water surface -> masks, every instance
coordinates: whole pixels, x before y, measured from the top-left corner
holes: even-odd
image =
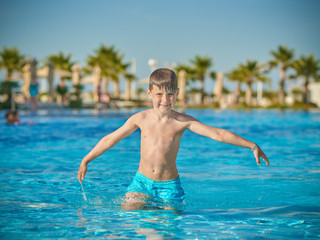
[[[82,188],[77,179],[77,173],[80,161],[103,136],[117,129],[137,110],[113,112],[100,112],[89,110],[65,111],[42,111],[33,114],[21,112],[22,122],[35,121],[36,125],[6,126],[3,116],[6,112],[1,111],[0,146],[0,178],[1,182],[0,209],[0,237],[4,239],[39,238],[91,238],[98,237],[133,239],[156,237],[160,239],[202,239],[223,238],[260,239],[264,238],[311,239],[320,237],[320,200],[319,196],[320,182],[320,112],[313,112],[266,110],[243,111],[187,110],[186,113],[194,116],[204,123],[229,130],[259,144],[270,160],[272,166],[268,167],[263,163],[258,167],[251,152],[247,149],[216,142],[188,131],[184,133],[177,161],[180,176],[186,195],[186,207],[179,211],[150,210],[146,211],[121,211],[120,201],[138,168],[140,152],[140,134],[138,130],[100,157],[89,164],[89,169]]]

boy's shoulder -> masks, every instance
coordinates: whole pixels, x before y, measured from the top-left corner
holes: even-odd
[[[146,110],[144,110],[136,113],[133,115],[131,116],[137,119],[138,118],[144,118],[148,116],[149,116],[152,110],[150,109]]]
[[[148,116],[150,115],[150,110],[143,110],[145,111],[141,111],[134,114],[130,117],[130,120],[134,121],[137,125],[139,123]]]
[[[175,111],[175,117],[177,121],[187,122],[192,121],[196,121],[198,120],[193,117],[184,113],[180,113]]]

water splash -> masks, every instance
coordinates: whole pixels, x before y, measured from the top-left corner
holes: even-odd
[[[87,198],[85,193],[84,190],[83,184],[81,182],[81,186],[82,194],[85,202],[86,201],[87,203]]]

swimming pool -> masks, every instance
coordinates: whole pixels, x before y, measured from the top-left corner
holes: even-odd
[[[184,210],[178,211],[147,210],[141,211],[121,211],[120,200],[138,168],[140,139],[138,130],[99,158],[89,164],[89,169],[82,189],[77,179],[77,173],[80,161],[103,136],[118,128],[137,110],[113,112],[86,110],[40,111],[36,114],[20,112],[22,122],[35,121],[36,125],[8,126],[4,124],[4,111],[0,111],[0,152],[0,178],[1,182],[0,209],[0,239],[67,238],[101,238],[144,239],[148,237],[158,239],[211,239],[215,238],[240,239],[263,239],[268,238],[307,239],[320,237],[320,112],[314,112],[265,110],[241,111],[191,110],[185,111],[205,123],[217,127],[225,128],[259,144],[265,152],[272,164],[269,168],[263,163],[257,167],[254,158],[249,150],[213,141],[188,131],[183,136],[177,162],[182,184],[186,194],[186,205]]]

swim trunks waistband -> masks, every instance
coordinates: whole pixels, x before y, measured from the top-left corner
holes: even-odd
[[[180,177],[178,176],[177,178],[169,180],[160,180],[162,181],[153,180],[147,177],[141,173],[139,172],[137,172],[136,175],[137,176],[142,178],[148,182],[154,184],[165,184],[180,183]]]

